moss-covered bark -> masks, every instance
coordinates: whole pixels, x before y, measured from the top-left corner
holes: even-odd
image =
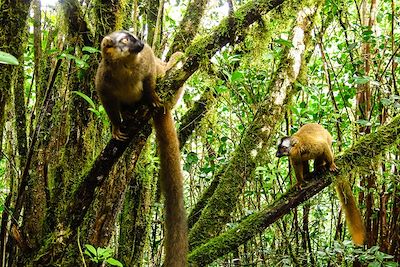
[[[155,0],[146,0],[144,1],[145,5],[145,14],[147,15],[148,33],[146,42],[151,46],[155,37],[154,35],[156,31],[157,19],[158,11],[160,4],[163,4],[163,1]]]
[[[285,50],[286,52],[282,57],[281,63],[269,89],[270,95],[258,110],[252,123],[248,128],[243,137],[241,142],[235,151],[229,164],[222,175],[218,186],[213,195],[209,200],[201,215],[190,231],[189,242],[191,249],[193,249],[219,233],[230,219],[231,213],[236,205],[238,196],[241,194],[245,181],[251,174],[255,167],[257,156],[260,152],[270,146],[277,122],[283,118],[284,113],[284,109],[294,91],[294,83],[299,75],[305,50],[307,38],[313,24],[313,20],[308,18],[311,14],[300,13],[297,24],[294,29],[292,35],[292,40],[293,48]],[[317,11],[314,9],[312,15]]]
[[[1,0],[0,3],[1,8],[0,15],[0,23],[4,26],[0,28],[0,51],[9,53],[13,55],[22,62],[24,49],[23,43],[24,44],[26,39],[24,35],[28,12],[32,0],[21,0],[11,1]],[[10,85],[12,84],[12,77],[17,77],[14,71],[18,71],[18,67],[10,65],[5,65],[1,64],[0,81],[0,129],[3,129],[4,123],[4,111],[5,105],[9,100],[11,93]]]
[[[65,71],[62,81],[65,91],[64,95],[66,100],[65,108],[61,109],[58,115],[60,120],[64,121],[61,131],[66,141],[61,148],[62,152],[62,158],[59,162],[60,167],[63,171],[64,180],[66,188],[72,188],[77,181],[76,176],[82,173],[82,169],[87,161],[87,158],[91,151],[87,151],[88,146],[85,144],[84,135],[85,131],[91,131],[87,128],[92,117],[90,112],[87,112],[88,104],[83,98],[71,93],[74,91],[79,91],[91,97],[94,90],[93,79],[98,62],[96,58],[91,58],[88,63],[91,67],[86,69],[80,68],[76,61],[72,60],[64,59],[63,64]],[[61,2],[64,19],[67,29],[67,37],[64,44],[64,49],[70,49],[67,53],[77,57],[81,57],[83,53],[81,50],[83,46],[91,46],[95,45],[81,6],[78,0],[65,0]],[[73,166],[69,162],[74,162]]]
[[[400,116],[398,116],[385,126],[380,127],[376,132],[367,135],[362,138],[352,147],[336,158],[335,161],[340,170],[336,173],[314,174],[314,179],[308,183],[300,190],[291,190],[283,195],[273,203],[260,211],[249,216],[232,229],[210,240],[206,243],[195,249],[189,256],[189,262],[197,266],[203,266],[228,253],[234,251],[239,245],[243,244],[250,239],[296,207],[309,199],[331,184],[334,179],[347,179],[349,173],[355,170],[362,170],[366,165],[365,163],[382,155],[386,150],[400,141]]]
[[[198,31],[199,26],[205,10],[209,1],[207,0],[194,0],[189,2],[188,6],[186,9],[185,15],[180,23],[179,28],[175,31],[174,35],[174,39],[172,43],[171,47],[167,55],[168,59],[174,52],[179,51],[184,51],[187,46],[196,35]]]
[[[91,46],[93,43],[89,28],[84,18],[82,10],[81,5],[78,0],[60,0],[60,4],[61,4],[63,9],[65,18],[67,22],[68,30],[70,35],[74,36],[80,39],[81,38],[83,42],[86,46]],[[74,40],[77,41],[79,40]]]
[[[152,221],[153,215],[152,209],[157,185],[157,180],[158,176],[153,174],[157,173],[154,164],[150,163],[148,157],[149,153],[142,153],[135,169],[135,176],[131,180],[127,190],[123,208],[120,218],[119,246],[118,253],[118,257],[125,266],[143,266],[144,251],[148,246],[149,234],[150,226]],[[151,146],[148,141],[144,152],[150,152]]]
[[[117,30],[121,28],[125,19],[124,15],[125,16],[130,14],[124,14],[123,12],[125,5],[125,0],[96,0],[95,2],[94,9],[96,16],[95,30],[96,29],[95,36],[96,34],[95,41],[99,43],[104,36],[110,33],[115,30]]]
[[[25,31],[28,13],[31,2],[30,0],[22,0],[12,1],[0,0],[0,23],[3,27],[0,27],[0,51],[6,52],[12,54],[22,63],[23,61],[24,45],[26,40],[25,35]],[[5,112],[6,104],[10,103],[12,89],[15,93],[14,100],[14,110],[24,103],[24,89],[23,82],[21,83],[22,66],[14,66],[1,64],[0,79],[0,139],[2,140],[4,125],[6,119]],[[17,126],[20,122],[23,128],[18,129],[17,134],[17,146],[21,157],[20,164],[17,168],[21,168],[25,164],[27,144],[24,112],[24,108],[21,110],[16,110],[18,117],[9,117],[16,120]],[[1,237],[1,245],[0,254],[2,259],[6,250],[6,246],[5,242],[8,242],[7,251],[12,257],[15,250],[15,244],[13,239],[6,239],[7,235],[6,231],[8,222],[8,213],[3,212],[2,216]],[[10,205],[15,199],[17,190],[13,190],[8,200]],[[17,184],[18,180],[13,177],[8,177]],[[2,149],[2,141],[0,141],[0,152]],[[15,260],[11,258],[9,262]],[[17,156],[12,154],[12,157]],[[10,188],[16,188],[12,186]]]
[[[81,227],[83,233],[82,238],[83,242],[92,244],[97,247],[105,247],[108,243],[114,234],[116,216],[120,211],[125,190],[132,176],[132,169],[134,168],[136,160],[131,161],[130,157],[132,153],[134,158],[139,154],[144,141],[138,141],[138,146],[131,146],[125,155],[119,162],[121,163],[114,166],[110,173],[110,178],[99,184],[95,199],[87,213],[89,215]],[[98,47],[101,40],[105,35],[121,27],[124,14],[123,9],[125,2],[120,0],[106,1],[99,0],[95,2],[94,9],[96,16],[96,20],[94,24],[96,28],[92,45]],[[70,111],[71,125],[76,124],[78,132],[82,130],[86,132],[86,147],[89,152],[99,150],[94,140],[97,135],[98,128],[96,123],[90,123],[86,126],[84,118],[80,125],[74,121],[76,116],[80,117],[80,113],[86,113],[87,104],[79,97],[74,97],[71,102],[72,109]],[[84,71],[84,77],[75,81],[70,90],[78,90],[96,98],[98,94],[94,94],[93,81],[98,62],[96,58],[92,56],[89,63],[91,67]],[[77,12],[79,18],[75,21],[81,21],[85,25],[81,12]],[[72,157],[81,156],[78,154],[70,153]],[[82,155],[82,161],[85,162],[87,157]],[[77,27],[73,25],[70,25],[70,30]],[[80,55],[80,51],[75,51]],[[146,132],[150,129],[146,127]],[[71,132],[75,133],[76,130]]]
[[[209,200],[213,195],[218,187],[221,177],[224,173],[224,170],[222,169],[215,175],[214,176],[212,181],[205,191],[202,194],[200,198],[190,212],[188,216],[188,225],[189,231],[199,219],[202,213],[203,209],[205,209]]]

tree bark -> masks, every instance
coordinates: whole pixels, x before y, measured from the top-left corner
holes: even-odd
[[[0,0],[0,24],[5,26],[0,28],[0,51],[6,52],[13,55],[23,64],[23,57],[25,40],[26,26],[31,0],[22,0],[10,1]],[[2,158],[3,153],[2,148],[3,132],[6,119],[5,114],[5,106],[10,103],[11,92],[14,91],[15,95],[14,109],[16,103],[19,107],[22,101],[24,107],[23,96],[24,89],[23,82],[20,84],[22,66],[2,65],[0,73],[0,153]],[[18,115],[16,122],[24,127],[18,130],[18,138],[17,142],[21,158],[20,165],[15,167],[21,170],[25,164],[27,144],[26,132],[22,132],[26,129],[25,119],[22,115],[22,111],[16,110]],[[9,260],[13,261],[14,249],[14,240],[8,239],[7,226],[9,215],[5,210],[2,215],[1,238],[2,236],[0,251],[1,249],[1,259],[5,259],[6,244],[8,241],[7,252],[10,253]],[[8,204],[14,205],[15,198],[17,191],[11,191],[8,200]],[[11,181],[14,181],[17,185],[20,183],[12,173]],[[16,188],[11,185],[10,188]]]
[[[201,20],[203,16],[209,0],[193,0],[188,2],[189,3],[184,16],[180,23],[179,27],[175,32],[173,41],[170,49],[167,55],[167,60],[175,51],[184,51],[185,49],[193,39],[197,33]]]

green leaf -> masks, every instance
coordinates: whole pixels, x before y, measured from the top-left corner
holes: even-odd
[[[198,157],[196,153],[192,152],[191,152],[189,153],[188,154],[186,159],[187,161],[187,163],[192,164],[197,163],[198,161]]]
[[[76,58],[75,57],[75,61],[79,68],[87,68],[89,67],[88,63],[83,60]]]
[[[380,248],[379,246],[373,246],[367,250],[371,253],[378,252]]]
[[[226,86],[222,85],[218,86],[216,88],[217,93],[218,93],[220,94],[228,91],[228,88]]]
[[[375,261],[370,263],[369,262],[368,267],[380,267],[381,265],[382,264],[377,261]]]
[[[381,101],[382,105],[386,107],[390,105],[392,101],[390,99],[386,98],[382,98]]]
[[[97,256],[97,252],[94,246],[93,246],[89,244],[85,244],[85,248],[94,256]]]
[[[97,110],[93,108],[88,108],[88,110],[92,112],[98,117],[100,116],[100,112]]]
[[[232,83],[236,81],[241,79],[244,76],[242,72],[238,71],[234,71],[236,72],[233,72],[230,78],[230,80]]]
[[[0,51],[0,64],[6,64],[15,65],[19,65],[19,63],[17,59],[12,55],[8,53]]]
[[[357,48],[357,43],[350,43],[347,49],[349,50],[349,51],[354,49]]]
[[[68,54],[62,54],[61,56],[65,57],[67,59],[73,60],[77,59],[74,55]]]
[[[97,253],[100,258],[101,256],[101,259],[106,259],[110,257],[111,257],[112,253],[113,253],[112,249],[108,248],[97,247],[99,248],[97,248]]]
[[[94,102],[90,97],[83,93],[78,91],[73,91],[73,93],[74,93],[81,97],[86,101],[88,102],[90,106],[94,109],[96,109],[96,106]]]
[[[93,255],[87,250],[85,250],[84,253],[85,254],[89,256],[91,258],[93,258],[95,256]]]
[[[365,84],[369,82],[370,80],[370,78],[366,76],[362,76],[364,77],[355,77],[354,80],[355,84]]]
[[[100,53],[101,51],[96,48],[88,46],[84,46],[82,49],[82,51],[84,51],[90,53]]]
[[[290,48],[294,47],[292,43],[292,42],[289,41],[284,39],[279,38],[279,39],[274,40],[274,42],[284,46],[286,46]]]
[[[370,121],[369,123],[369,121],[360,119],[361,120],[358,120],[355,122],[363,126],[371,126],[372,125]]]
[[[113,266],[123,267],[123,264],[119,261],[113,258],[108,258],[106,261],[107,263]]]
[[[364,31],[363,32],[364,37],[365,36],[369,36],[373,34],[373,31],[369,29]]]

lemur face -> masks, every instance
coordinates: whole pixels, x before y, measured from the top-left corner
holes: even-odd
[[[285,137],[281,138],[278,144],[278,146],[276,156],[278,157],[289,156],[290,150],[292,146],[291,142],[291,138],[289,137]]]
[[[101,48],[103,57],[113,59],[113,60],[126,58],[127,57],[136,55],[142,51],[144,47],[144,43],[134,35],[127,31],[118,31],[110,34],[103,38],[101,44]]]

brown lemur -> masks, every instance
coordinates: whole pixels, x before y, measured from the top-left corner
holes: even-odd
[[[121,130],[121,106],[129,106],[139,102],[149,104],[155,107],[164,106],[156,91],[156,79],[164,75],[166,71],[172,67],[183,53],[175,53],[168,63],[163,62],[155,56],[151,48],[128,31],[116,31],[104,37],[101,43],[101,50],[102,58],[97,71],[95,83],[97,92],[112,124],[112,137],[118,140],[128,140],[128,135]],[[188,248],[187,229],[187,221],[183,197],[183,177],[180,159],[179,143],[171,111],[167,106],[174,105],[165,105],[163,112],[157,111],[153,113],[153,122],[158,142],[160,157],[160,171],[161,185],[165,200],[166,217],[165,224],[166,233],[165,244],[165,260],[164,265],[170,267],[179,267],[187,265],[187,252]]]
[[[300,187],[304,183],[304,179],[309,172],[309,160],[314,160],[314,171],[323,171],[327,169],[332,172],[338,169],[334,162],[334,157],[332,149],[332,137],[329,132],[320,125],[316,123],[304,124],[294,135],[287,137],[280,138],[276,155],[278,157],[288,156],[290,163],[294,169],[297,181],[296,187]],[[357,245],[363,245],[365,236],[365,231],[360,212],[357,206],[348,181],[343,180],[336,182],[336,190],[345,213],[347,224],[354,243]]]

